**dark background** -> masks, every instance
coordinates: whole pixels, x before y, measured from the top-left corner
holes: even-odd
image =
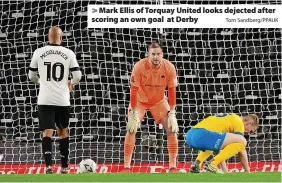
[[[184,137],[189,128],[207,116],[221,112],[233,112],[242,115],[255,112],[260,118],[261,126],[257,134],[245,137],[250,141],[247,147],[251,161],[279,161],[281,156],[280,150],[281,144],[281,28],[275,28],[231,28],[219,29],[213,28],[197,29],[193,28],[177,29],[144,29],[87,29],[87,17],[79,14],[87,10],[87,4],[102,4],[101,1],[35,1],[31,2],[9,1],[0,1],[0,112],[1,125],[0,130],[0,154],[5,154],[1,163],[42,163],[40,137],[38,129],[37,110],[36,102],[39,88],[28,79],[28,68],[32,54],[36,49],[47,44],[47,34],[50,26],[59,25],[65,33],[63,45],[73,50],[76,54],[83,76],[81,82],[76,87],[71,97],[71,120],[70,124],[71,146],[70,158],[72,163],[79,163],[82,158],[90,157],[97,162],[123,162],[123,140],[125,135],[126,115],[129,99],[129,78],[133,65],[140,59],[146,56],[146,45],[153,41],[158,41],[162,45],[165,58],[170,60],[174,63],[178,73],[179,85],[177,89],[177,117],[180,128],[179,139],[180,152],[179,157],[179,162],[191,162],[196,156],[197,151],[191,149],[184,144]],[[168,160],[166,145],[166,136],[162,129],[157,128],[149,113],[145,118],[140,131],[137,135],[136,148],[134,158],[135,162],[162,162]],[[219,1],[188,1],[188,4],[277,4],[282,2],[274,1]],[[155,4],[157,1],[104,1],[104,4],[114,3],[133,4]],[[164,0],[164,4],[179,3],[187,4],[187,1],[168,1]],[[58,146],[54,150],[55,160],[60,160]],[[146,144],[149,134],[150,149]],[[233,157],[230,161],[239,161]]]

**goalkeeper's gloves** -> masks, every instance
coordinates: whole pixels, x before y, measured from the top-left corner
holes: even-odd
[[[134,110],[130,110],[128,116],[128,120],[126,128],[128,132],[129,131],[131,133],[136,133],[137,131],[140,127],[140,120],[138,114],[138,112]]]
[[[175,110],[171,110],[168,114],[168,127],[171,128],[171,129],[173,133],[177,133],[179,130],[177,121],[176,116],[176,112]]]

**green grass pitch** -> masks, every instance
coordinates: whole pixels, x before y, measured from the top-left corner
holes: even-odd
[[[54,174],[48,175],[44,174],[30,175],[0,175],[0,182],[281,182],[281,172],[274,172],[272,173],[241,173],[219,174],[203,173],[199,174],[181,173],[167,173],[151,174],[145,173],[123,174],[69,174],[65,175],[59,174]]]

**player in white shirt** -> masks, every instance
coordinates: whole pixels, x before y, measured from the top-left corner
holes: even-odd
[[[42,150],[46,165],[46,174],[50,174],[53,173],[52,162],[52,138],[54,130],[57,126],[57,132],[59,136],[60,140],[59,142],[61,158],[61,173],[68,173],[69,137],[68,131],[70,110],[69,112],[70,100],[70,92],[73,88],[81,79],[81,73],[74,52],[60,45],[62,41],[62,30],[58,27],[55,26],[50,28],[48,37],[49,41],[48,45],[37,49],[34,53],[30,64],[29,75],[30,80],[35,83],[40,85],[40,89],[38,97],[38,105],[39,127],[43,131],[42,146]],[[71,71],[72,75],[72,78],[69,82],[68,78]],[[39,73],[39,78],[36,74]]]

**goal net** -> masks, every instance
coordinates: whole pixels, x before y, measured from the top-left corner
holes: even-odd
[[[87,6],[90,1],[41,1],[0,1],[0,8],[1,25],[0,30],[0,112],[0,173],[43,173],[45,165],[41,151],[41,135],[38,129],[37,98],[39,87],[31,82],[28,78],[28,70],[32,53],[38,48],[46,45],[48,29],[54,25],[59,25],[64,33],[62,45],[73,50],[76,54],[83,76],[81,81],[71,95],[70,139],[70,156],[71,172],[75,172],[77,165],[82,159],[91,158],[98,164],[98,171],[105,172],[118,172],[123,165],[123,146],[126,129],[126,114],[129,101],[129,77],[135,63],[140,59],[146,57],[147,49],[146,45],[156,40],[162,45],[165,58],[173,62],[177,70],[179,82],[177,90],[177,117],[180,129],[178,136],[179,142],[179,167],[188,170],[195,159],[198,152],[185,145],[185,134],[191,127],[207,116],[219,113],[233,112],[240,115],[255,113],[259,116],[261,125],[257,133],[246,137],[248,141],[247,149],[252,171],[281,171],[279,164],[281,157],[281,28],[263,28],[257,29],[245,28],[221,29],[211,28],[201,29],[195,28],[175,29],[87,29]],[[149,112],[145,117],[138,134],[132,164],[135,172],[160,172],[164,168],[168,168],[168,156],[166,135],[161,125],[157,127]],[[130,4],[178,4],[184,1],[149,1],[145,0],[133,1],[96,1],[97,4],[113,4],[117,3]],[[53,163],[58,167],[60,163],[60,157],[58,145],[58,138],[54,136],[53,147]],[[200,1],[187,1],[183,4],[230,4],[230,0]],[[237,156],[228,160],[228,165],[231,171],[242,171]],[[281,1],[245,1],[236,0],[233,4],[277,4]]]

